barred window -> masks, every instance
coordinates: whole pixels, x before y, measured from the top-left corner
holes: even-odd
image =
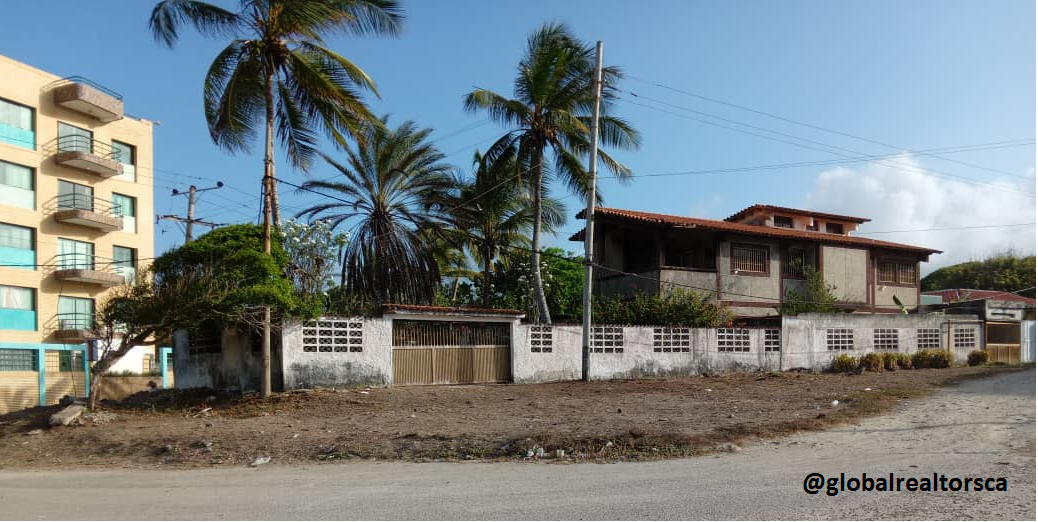
[[[552,353],[553,337],[552,327],[547,325],[536,325],[530,327],[529,333],[530,351],[536,353]]]
[[[596,353],[623,353],[623,349],[624,339],[622,326],[592,326],[591,337],[591,344],[590,351]]]
[[[691,342],[691,329],[683,327],[659,327],[653,329],[653,351],[666,353],[679,352],[690,352]]]
[[[37,350],[7,349],[0,349],[0,371],[36,371],[37,359]]]
[[[731,263],[732,273],[763,274],[768,275],[768,247],[764,246],[750,245],[735,245],[733,244],[731,248]]]
[[[776,215],[773,219],[773,226],[783,228],[788,228],[792,229],[794,226],[792,217],[786,216],[780,216]]]
[[[878,269],[878,280],[880,283],[903,284],[916,284],[916,263],[909,262],[887,261],[880,261]]]
[[[921,350],[926,349],[935,349],[940,348],[940,329],[936,328],[919,328],[917,331],[917,348]]]
[[[764,329],[764,352],[774,352],[781,351],[781,329]]]
[[[188,334],[188,354],[191,356],[197,356],[211,354],[218,354],[222,352],[222,342],[220,333],[206,335],[201,333],[193,332]]]
[[[303,352],[361,352],[363,348],[362,322],[357,320],[339,319],[322,319],[303,323]]]
[[[972,328],[953,328],[953,346],[956,348],[974,348],[976,345],[976,331]]]
[[[880,350],[897,351],[899,347],[898,336],[898,329],[890,329],[878,328],[874,330],[874,350]]]
[[[750,333],[749,329],[737,328],[719,328],[717,331],[717,348],[719,352],[750,352]]]
[[[830,328],[826,330],[826,343],[828,351],[854,350],[854,341],[853,330],[849,328]]]
[[[786,251],[783,260],[783,277],[790,278],[806,278],[806,268],[811,265],[808,260],[804,249],[796,248],[791,248]]]

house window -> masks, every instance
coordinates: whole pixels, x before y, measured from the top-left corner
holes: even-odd
[[[530,351],[536,353],[552,353],[553,337],[552,327],[547,325],[535,325],[530,327],[529,333],[530,337]]]
[[[776,328],[772,329],[764,329],[764,352],[776,352],[781,351],[781,330]]]
[[[36,331],[36,318],[35,289],[29,288],[0,285],[0,330],[17,330]]]
[[[731,248],[731,266],[733,274],[752,275],[768,275],[768,266],[769,250],[767,246],[747,245],[737,245],[733,244]]]
[[[59,364],[58,369],[61,372],[82,372],[83,368],[82,360],[82,352],[63,350],[58,353]]]
[[[33,349],[29,350],[15,349],[4,349],[0,348],[0,372],[7,371],[36,372],[37,368],[37,350]]]
[[[189,356],[200,356],[212,354],[220,354],[222,351],[222,337],[220,333],[210,333],[198,331],[196,332],[189,332],[188,337],[188,352]]]
[[[122,164],[122,174],[115,178],[120,179],[125,181],[136,182],[135,172],[136,156],[136,151],[134,146],[113,140],[112,144],[113,152],[113,157],[112,159]]]
[[[74,183],[62,180],[58,180],[58,187],[57,207],[59,210],[70,209],[74,209],[90,211],[94,210],[93,188],[88,186]]]
[[[719,328],[717,331],[717,348],[719,352],[750,352],[750,333],[749,329],[735,328]]]
[[[897,351],[899,347],[898,338],[898,329],[889,329],[879,328],[874,330],[874,350]]]
[[[0,203],[16,207],[31,209],[35,209],[34,174],[33,169],[0,160]]]
[[[783,260],[783,278],[802,279],[806,278],[806,267],[811,266],[805,250],[800,248],[789,248],[785,253]]]
[[[35,270],[36,258],[34,235],[34,229],[0,222],[0,266],[7,268],[16,268],[30,270]]]
[[[154,355],[147,354],[142,357],[142,373],[149,374],[157,370],[154,364]]]
[[[793,229],[793,221],[792,217],[786,216],[774,216],[773,223],[775,227],[786,228]]]
[[[880,261],[878,269],[878,279],[879,283],[911,285],[916,284],[916,263],[912,262],[894,261]]]
[[[831,223],[827,222],[826,225],[825,230],[827,233],[838,234],[844,234],[844,225],[840,223]]]
[[[132,248],[117,246],[113,246],[113,260],[112,265],[115,272],[121,275],[126,279],[127,283],[132,283],[136,277],[136,251]]]
[[[89,298],[83,298],[63,296],[59,296],[58,305],[58,330],[85,329],[92,329],[94,320],[94,300]]]
[[[62,122],[58,122],[58,150],[61,152],[80,152],[93,153],[93,134],[91,131],[77,127]]]
[[[35,150],[34,109],[2,99],[0,99],[0,142],[24,148]]]
[[[953,328],[953,346],[956,348],[974,348],[976,345],[976,331],[972,328]]]
[[[363,352],[363,323],[355,320],[337,319],[324,319],[303,323],[303,352]]]
[[[653,329],[653,351],[666,353],[675,352],[690,352],[691,342],[691,329],[683,327],[662,327]]]
[[[95,270],[94,245],[91,243],[62,238],[58,238],[59,251],[58,260],[59,269],[63,270],[70,269],[78,269]]]
[[[624,334],[622,326],[592,326],[590,351],[596,353],[623,353],[624,349]]]
[[[832,351],[854,350],[854,341],[853,330],[849,328],[830,328],[826,330],[826,342],[827,350]]]
[[[940,348],[940,328],[919,328],[917,331],[917,348],[921,350],[926,349],[935,349]]]
[[[123,221],[123,232],[136,233],[136,198],[116,193],[112,193],[113,214],[121,217]]]

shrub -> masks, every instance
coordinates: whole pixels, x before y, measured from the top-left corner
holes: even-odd
[[[860,368],[866,371],[882,371],[884,368],[884,354],[873,352],[864,355],[860,358],[859,365]]]
[[[921,350],[912,355],[912,366],[916,368],[945,368],[950,367],[954,359],[953,354],[947,350]]]
[[[973,350],[968,355],[968,366],[978,366],[982,365],[987,364],[989,359],[989,355],[986,351],[978,350]]]
[[[892,371],[900,369],[912,369],[912,359],[908,354],[897,352],[887,352],[883,354],[884,366],[887,370]]]
[[[671,290],[661,296],[639,293],[632,298],[616,297],[597,297],[592,312],[595,324],[707,327],[721,326],[729,322],[731,315],[727,307],[715,304],[709,294],[679,289]]]
[[[832,362],[831,370],[836,373],[848,373],[857,370],[859,367],[859,359],[856,357],[844,354],[835,356]]]

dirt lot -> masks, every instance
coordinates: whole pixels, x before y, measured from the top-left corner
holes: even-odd
[[[0,469],[84,467],[196,467],[242,465],[264,456],[279,464],[364,458],[421,460],[494,459],[555,458],[557,449],[564,451],[564,460],[648,459],[737,450],[739,441],[747,437],[770,437],[828,426],[887,411],[903,400],[920,397],[955,380],[1013,369],[985,368],[957,368],[941,370],[917,370],[863,374],[757,373],[709,377],[523,385],[412,387],[304,391],[281,394],[266,400],[256,397],[215,397],[204,391],[164,391],[138,394],[120,403],[107,403],[99,413],[71,427],[45,428],[46,420],[58,407],[37,408],[0,416]]]

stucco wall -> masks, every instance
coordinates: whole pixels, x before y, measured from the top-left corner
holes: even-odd
[[[867,289],[868,251],[861,249],[847,248],[823,245],[821,250],[822,256],[822,270],[825,282],[835,287],[834,294],[839,302],[852,303],[864,303],[868,302]]]
[[[183,330],[175,331],[173,337],[173,355],[176,372],[175,387],[182,389],[200,387],[241,392],[260,390],[262,363],[260,353],[253,353],[249,336],[240,334],[236,329],[225,329],[221,335],[222,349],[220,353],[190,355],[188,348],[188,332]],[[279,369],[279,362],[276,350],[272,347],[271,369]],[[274,388],[279,387],[276,383],[280,376],[280,371],[273,372]]]
[[[756,238],[743,240],[725,241],[720,242],[720,257],[718,267],[721,277],[722,300],[739,301],[746,301],[775,302],[781,298],[780,291],[780,280],[781,268],[779,243],[771,241],[763,241]],[[732,274],[731,265],[731,249],[732,243],[768,246],[769,254],[769,276],[753,276]]]
[[[659,277],[659,271],[653,270],[638,273],[641,277],[629,276],[614,276],[596,280],[598,286],[596,294],[609,297],[616,296],[633,296],[639,293],[654,295],[658,292],[659,286],[657,280]],[[608,275],[608,270],[599,270],[603,275]]]
[[[660,279],[664,282],[661,286],[665,289],[673,288],[687,290],[693,290],[697,292],[710,295],[712,297],[716,295],[716,281],[717,275],[715,271],[704,271],[665,269],[660,271]]]
[[[358,352],[307,352],[303,350],[303,322],[295,319],[285,321],[282,333],[282,367],[285,390],[304,388],[371,385],[388,385],[392,383],[392,321],[387,318],[366,318],[354,317],[345,319],[362,323],[362,350]]]
[[[894,309],[900,308],[894,301],[892,297],[896,295],[909,310],[916,310],[919,299],[918,289],[914,286],[896,286],[882,285],[877,283],[875,290],[875,300],[874,302],[877,307],[882,307]]]
[[[521,325],[513,328],[512,345],[512,364],[513,382],[520,383],[550,382],[581,379],[582,369],[582,326],[552,326],[552,352],[531,352],[529,337],[531,326]]]

